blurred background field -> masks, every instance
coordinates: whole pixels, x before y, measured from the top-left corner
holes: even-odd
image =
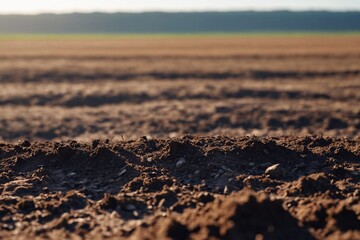
[[[356,33],[284,33],[193,34],[181,35],[177,34],[89,35],[2,35],[0,43],[0,106],[1,110],[0,123],[1,139],[12,141],[21,138],[54,140],[58,139],[84,139],[101,138],[130,139],[145,135],[156,137],[180,136],[185,134],[206,135],[226,134],[232,136],[255,134],[261,136],[291,134],[301,135],[314,134],[358,136],[360,129],[360,108],[358,104],[360,97],[360,35]]]

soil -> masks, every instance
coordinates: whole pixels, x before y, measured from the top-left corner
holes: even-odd
[[[179,37],[61,40],[0,40],[0,239],[222,239],[360,239],[360,37],[356,35],[339,36],[277,37]]]
[[[328,138],[314,136],[269,138],[249,137],[232,138],[228,137],[199,137],[185,136],[181,138],[165,139],[151,139],[144,137],[137,140],[120,142],[95,140],[91,142],[35,142],[23,141],[16,144],[2,143],[0,149],[1,165],[0,188],[1,192],[0,231],[2,237],[8,239],[42,238],[63,239],[69,238],[154,239],[360,239],[360,139]]]
[[[142,136],[164,138],[191,134],[201,136],[212,136],[216,135],[237,136],[252,134],[259,136],[306,135],[310,134],[355,137],[360,135],[360,36],[347,36],[299,37],[197,37],[128,39],[76,40],[54,40],[44,41],[36,40],[0,41],[0,139],[15,142],[19,139],[42,140],[90,140],[95,138],[122,140],[136,139]]]

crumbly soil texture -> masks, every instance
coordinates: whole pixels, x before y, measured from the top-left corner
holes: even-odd
[[[294,36],[267,36],[171,37],[75,39],[60,40],[2,39],[0,45],[0,239],[201,239],[232,239],[360,239],[360,137],[360,35]]]
[[[154,139],[145,137],[129,141],[96,140],[89,142],[70,141],[56,142],[21,141],[17,143],[0,143],[0,239],[7,239],[153,239],[360,239],[360,162],[360,139],[335,138],[315,136],[262,137],[195,137],[190,135],[178,138]]]

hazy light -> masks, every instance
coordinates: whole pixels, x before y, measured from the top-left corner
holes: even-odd
[[[12,0],[1,2],[0,13],[24,13],[33,14],[45,12],[61,13],[66,12],[83,12],[102,11],[106,12],[127,11],[135,12],[144,11],[181,11],[228,10],[271,10],[278,9],[301,10],[360,10],[360,1],[354,0],[307,0],[299,1],[277,0],[273,1],[263,0],[180,0],[160,0],[156,1],[146,0],[127,0],[125,1],[119,0],[34,0]]]

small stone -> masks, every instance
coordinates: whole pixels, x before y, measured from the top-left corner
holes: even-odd
[[[174,138],[178,136],[178,133],[176,132],[172,132],[170,133],[169,134],[169,138]]]
[[[147,160],[147,162],[151,163],[153,159],[151,158],[153,157],[149,157],[145,160]]]
[[[229,190],[227,186],[225,186],[224,189],[223,193],[226,194],[227,194]]]
[[[276,164],[274,165],[273,165],[269,167],[265,170],[265,174],[269,175],[272,178],[280,178],[284,177],[285,173],[285,172],[281,165],[280,164]]]
[[[118,176],[121,176],[125,174],[127,170],[125,169],[124,169],[118,173]]]
[[[70,172],[70,173],[66,175],[69,177],[75,177],[77,174],[74,172]]]
[[[161,208],[164,204],[166,200],[165,198],[164,198],[160,200],[158,204],[158,207]]]
[[[185,158],[180,158],[176,163],[176,167],[179,168],[183,166],[186,162]]]
[[[133,211],[133,215],[136,217],[140,216],[138,215],[140,214],[136,211]]]

